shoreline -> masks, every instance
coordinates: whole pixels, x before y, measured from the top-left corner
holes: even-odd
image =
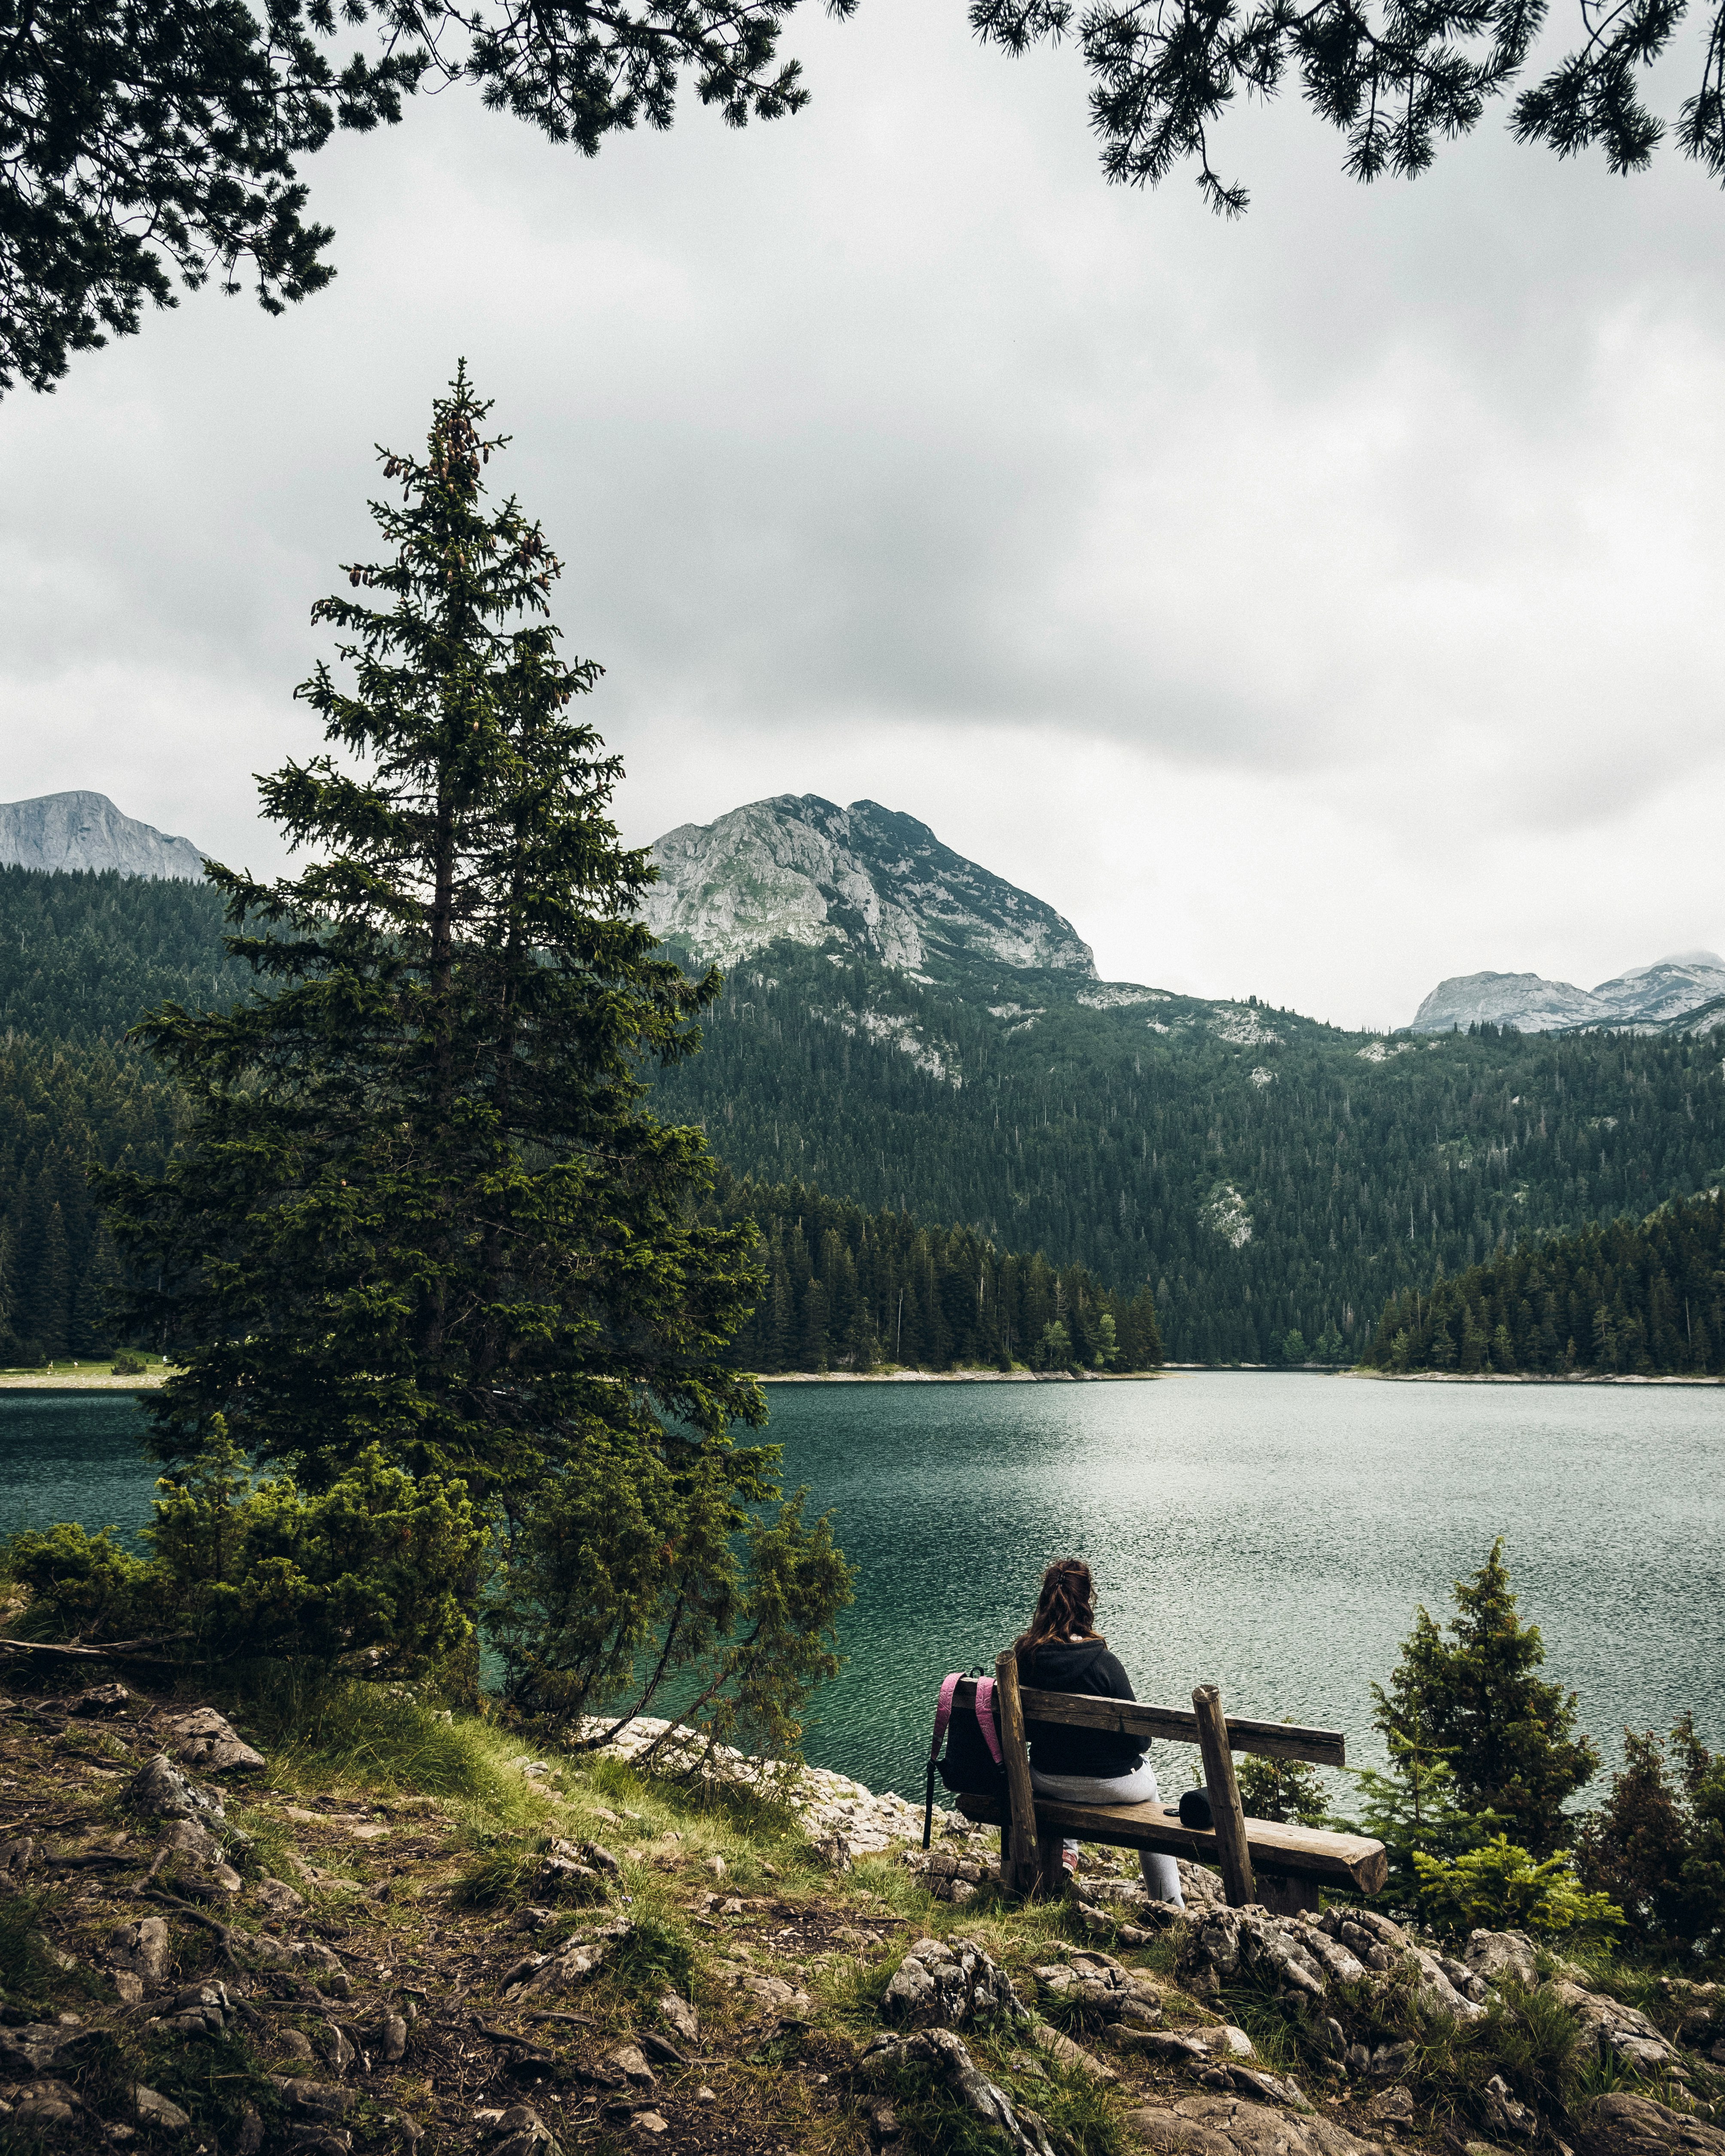
[[[151,1372],[127,1377],[103,1373],[0,1371],[0,1390],[31,1390],[59,1392],[113,1391],[140,1392],[160,1388],[165,1381],[165,1373]]]
[[[755,1374],[760,1384],[835,1384],[993,1383],[1126,1382],[1154,1380],[1165,1373],[1163,1369],[1127,1372],[1069,1371],[1035,1372],[1020,1368],[1004,1373],[991,1367],[938,1371],[904,1368],[865,1373],[843,1371]]]
[[[1725,1386],[1725,1376],[1509,1373],[1390,1372],[1353,1367],[1169,1363],[1155,1369],[1128,1372],[1011,1371],[983,1368],[930,1371],[903,1368],[862,1373],[845,1371],[757,1374],[756,1381],[764,1386],[993,1383],[1144,1383],[1184,1374],[1301,1376],[1402,1383],[1590,1387],[1617,1386],[1716,1388]],[[128,1392],[136,1394],[161,1388],[167,1373],[157,1371],[124,1377],[105,1373],[0,1371],[0,1392],[17,1390],[49,1393]]]
[[[1457,1373],[1435,1370],[1393,1372],[1357,1368],[1337,1371],[1334,1374],[1378,1382],[1468,1384],[1564,1386],[1665,1386],[1717,1387],[1725,1384],[1725,1377],[1679,1373]]]

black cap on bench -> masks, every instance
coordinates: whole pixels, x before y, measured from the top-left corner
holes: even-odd
[[[1214,1824],[1210,1794],[1207,1786],[1187,1790],[1180,1798],[1178,1810],[1181,1825],[1196,1830],[1209,1830]]]

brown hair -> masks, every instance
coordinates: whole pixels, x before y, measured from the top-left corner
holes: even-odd
[[[1057,1560],[1045,1571],[1035,1610],[1029,1625],[1014,1644],[1022,1680],[1029,1676],[1037,1650],[1045,1643],[1071,1639],[1100,1639],[1094,1628],[1095,1590],[1090,1567],[1081,1559],[1068,1558]]]

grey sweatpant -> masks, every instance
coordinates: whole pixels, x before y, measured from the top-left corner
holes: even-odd
[[[1125,1776],[1108,1778],[1041,1774],[1032,1765],[1031,1778],[1034,1792],[1060,1801],[1100,1806],[1133,1804],[1158,1800],[1159,1792],[1154,1772],[1147,1760],[1136,1772]],[[1183,1908],[1183,1898],[1175,1861],[1170,1855],[1140,1851],[1140,1866],[1146,1889],[1152,1898]],[[1080,1845],[1070,1840],[1063,1846],[1074,1854]]]

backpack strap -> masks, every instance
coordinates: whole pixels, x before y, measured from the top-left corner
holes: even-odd
[[[944,1677],[939,1692],[927,1768],[922,1849],[928,1851],[932,1840],[932,1820],[936,1767],[951,1717],[955,1693],[963,1673],[952,1673]]]
[[[975,1706],[978,1722],[988,1748],[997,1768],[1003,1764],[1004,1755],[996,1723],[998,1711],[994,1697],[996,1688],[994,1679],[984,1677],[978,1680]]]

